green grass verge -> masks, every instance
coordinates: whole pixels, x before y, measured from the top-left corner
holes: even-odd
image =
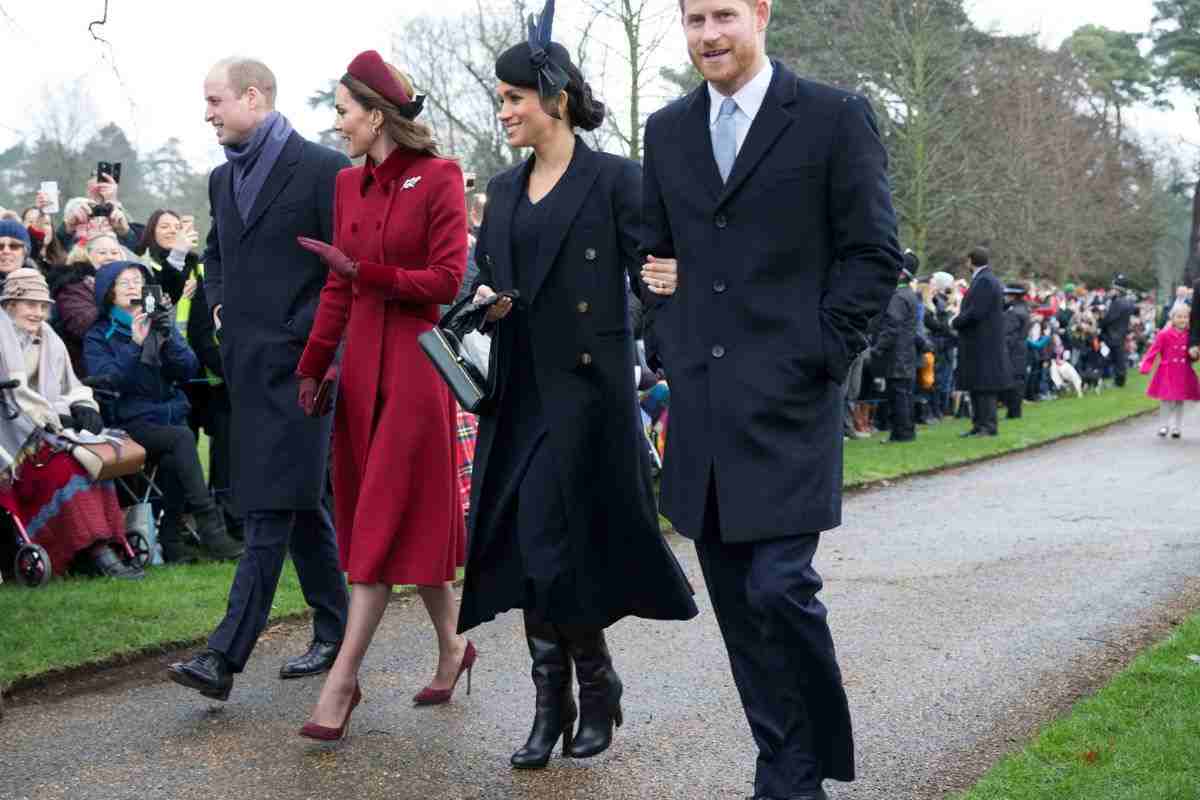
[[[1157,407],[1157,402],[1144,396],[1149,377],[1132,372],[1125,388],[1105,390],[1102,394],[1023,404],[1023,419],[1008,421],[1000,410],[999,436],[965,439],[959,435],[970,427],[968,420],[947,419],[939,424],[919,428],[916,441],[911,443],[880,446],[881,434],[866,440],[846,442],[844,478],[847,488],[974,461],[1026,448],[1059,438],[1098,428]]]
[[[1170,638],[1139,656],[1131,666],[1093,696],[1078,703],[1066,717],[1047,726],[1029,747],[1000,761],[972,790],[955,796],[960,800],[1191,800],[1200,796],[1200,760],[1197,756],[1197,744],[1200,740],[1200,666],[1188,657],[1200,653],[1200,614],[1186,621]]]
[[[235,567],[234,563],[210,563],[149,569],[144,581],[130,582],[104,578],[60,578],[34,591],[9,582],[0,587],[0,686],[57,669],[74,667],[197,639],[211,629],[223,613]],[[272,618],[296,614],[307,609],[291,562],[285,566],[272,609]]]
[[[150,569],[146,580],[134,583],[97,579],[57,579],[37,591],[7,584],[0,590],[0,686],[55,670],[100,662],[202,637],[218,622],[224,610],[234,565],[204,565]],[[1001,436],[963,441],[957,435],[968,426],[965,421],[950,421],[920,430],[916,444],[881,447],[876,439],[847,442],[845,477],[847,486],[861,485],[1016,450],[1058,437],[1089,430],[1152,408],[1155,404],[1144,396],[1145,377],[1134,375],[1125,389],[1108,391],[1102,395],[1027,405],[1023,421],[1001,422]],[[303,612],[306,608],[294,572],[289,564],[276,594],[272,619]],[[209,442],[203,437],[200,446],[203,456]]]

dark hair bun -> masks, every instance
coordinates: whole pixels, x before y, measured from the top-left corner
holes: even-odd
[[[593,90],[577,67],[572,63],[567,69],[568,83],[565,89],[568,101],[567,109],[571,124],[585,131],[593,131],[602,125],[606,115],[606,106],[594,96]]]
[[[607,110],[605,105],[595,97],[590,84],[583,82],[577,97],[574,93],[568,92],[569,101],[568,110],[572,121],[580,128],[586,131],[592,131],[598,128],[603,124]]]

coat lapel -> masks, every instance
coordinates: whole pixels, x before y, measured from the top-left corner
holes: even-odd
[[[531,305],[556,259],[571,226],[588,195],[598,175],[598,160],[594,152],[577,136],[575,153],[567,171],[561,179],[561,185],[556,187],[552,205],[548,209],[545,219],[545,228],[539,241],[537,256],[529,275],[530,297],[525,300]],[[524,191],[525,181],[521,181],[521,191]]]
[[[713,151],[710,121],[710,101],[707,83],[702,83],[692,94],[688,102],[688,107],[680,122],[680,129],[677,139],[680,143],[689,167],[712,198],[716,199],[722,193],[722,182]]]
[[[304,140],[299,134],[293,133],[289,139],[256,199],[241,234],[244,237],[262,217],[274,199],[290,181],[301,156]],[[230,172],[232,182],[232,168]],[[234,207],[236,212],[236,202]]]
[[[777,62],[773,62],[774,72],[770,86],[733,165],[732,171],[720,194],[719,204],[724,203],[745,182],[782,134],[794,121],[787,108],[795,102],[796,84],[793,75]],[[715,159],[710,155],[709,161],[715,163]]]
[[[218,223],[224,237],[239,238],[245,226],[238,211],[233,188],[233,170],[231,165],[227,163],[220,168],[222,171],[218,178],[218,184],[216,188],[217,207],[220,215]]]
[[[512,171],[507,181],[501,184],[494,197],[488,198],[488,214],[493,215],[489,223],[504,234],[492,239],[503,241],[503,247],[492,248],[489,241],[488,257],[492,260],[493,280],[497,291],[515,288],[515,273],[512,267],[511,231],[520,194],[525,186],[533,161],[531,156],[520,168]]]

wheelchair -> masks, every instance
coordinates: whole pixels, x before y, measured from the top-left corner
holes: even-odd
[[[53,575],[53,565],[46,549],[32,540],[24,523],[13,510],[0,503],[0,528],[6,529],[15,548],[12,563],[12,575],[17,582],[29,588],[38,588],[47,584]],[[151,555],[150,541],[143,533],[136,531],[127,531],[124,536],[113,536],[114,540],[123,552],[126,560],[144,567],[149,563]],[[20,385],[17,380],[0,381],[0,416],[7,421],[16,420],[22,413],[11,392]],[[20,481],[19,469],[11,464],[0,471],[0,490],[7,490]],[[43,442],[44,433],[35,427],[23,450]]]

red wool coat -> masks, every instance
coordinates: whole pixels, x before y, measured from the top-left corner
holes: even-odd
[[[334,212],[334,245],[360,264],[353,283],[330,271],[314,324],[296,372],[319,380],[333,360],[344,334],[345,341],[333,439],[333,474],[336,524],[341,563],[351,582],[432,585],[453,579],[465,556],[465,528],[457,481],[455,400],[416,342],[419,334],[431,329],[439,318],[439,304],[451,304],[463,280],[467,250],[467,225],[462,173],[455,162],[398,149],[381,164],[345,169],[337,176]]]

